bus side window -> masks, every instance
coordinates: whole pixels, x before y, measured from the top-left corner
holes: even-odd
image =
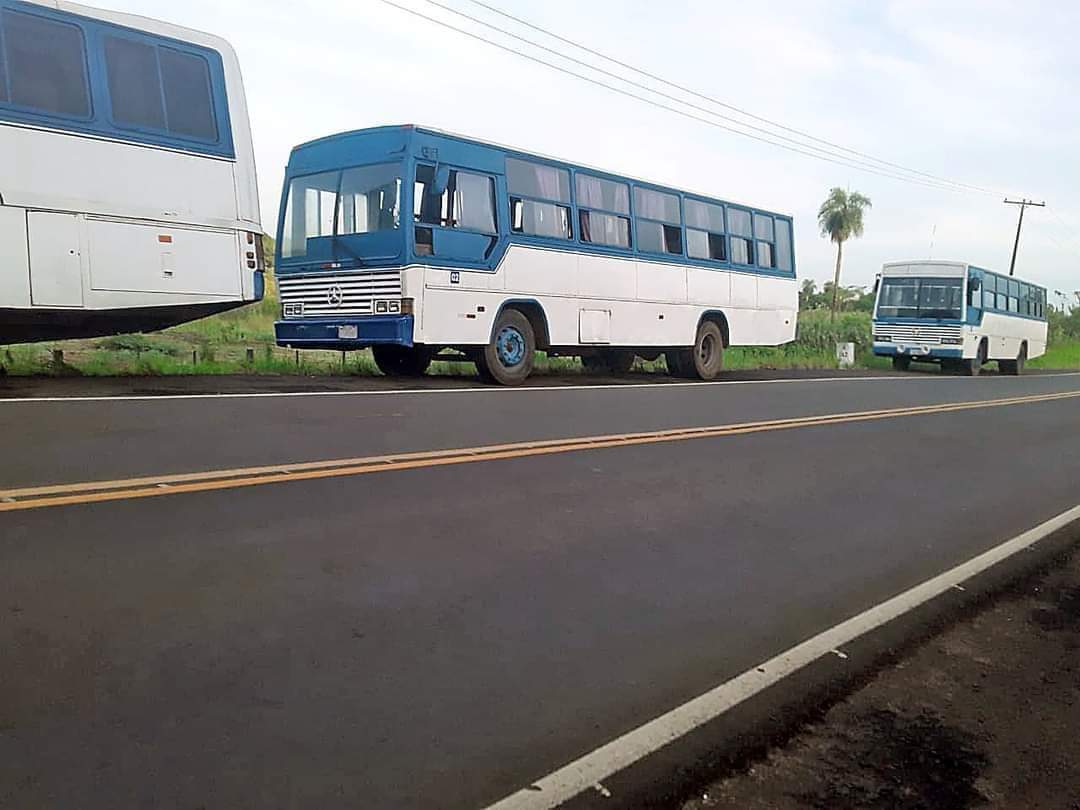
[[[77,118],[89,118],[91,114],[84,34],[78,26],[30,14],[4,9],[2,14],[4,43],[10,93],[9,103],[52,114]]]
[[[418,165],[414,187],[414,217],[419,224],[450,228],[460,228],[495,235],[496,228],[494,179],[489,176],[464,171],[444,169],[438,173],[433,166]]]

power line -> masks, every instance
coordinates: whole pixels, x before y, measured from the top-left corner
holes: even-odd
[[[423,0],[428,4],[568,61],[618,81],[744,128],[804,149],[810,149],[847,162],[853,166],[882,172],[883,167],[866,161],[837,154],[832,150],[806,143],[745,122],[654,88],[537,42],[445,4],[436,0]],[[957,190],[989,193],[993,192],[942,178],[937,178],[932,182],[957,186]],[[901,170],[917,175],[925,174],[898,166]]]
[[[749,118],[766,124],[772,127],[879,164],[933,180],[959,186],[976,192],[999,195],[999,191],[942,177],[903,166],[813,135],[809,133],[753,113],[729,103],[642,69],[528,21],[480,0],[467,0],[473,4],[554,39],[628,70]],[[781,137],[772,132],[773,137]]]
[[[1080,240],[1080,232],[1068,222],[1052,207],[1047,207],[1047,209],[1050,213],[1070,234],[1070,240]]]
[[[926,181],[852,164],[845,159],[829,157],[752,134],[671,106],[579,73],[451,24],[389,0],[378,1],[431,23],[559,72],[622,95],[698,122],[802,155],[845,167],[904,182],[955,193],[964,193],[964,189],[936,182]]]

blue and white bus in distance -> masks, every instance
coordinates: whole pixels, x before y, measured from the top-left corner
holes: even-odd
[[[380,369],[389,374],[421,374],[442,350],[475,362],[484,379],[502,384],[520,384],[532,371],[534,351],[581,357],[588,369],[627,371],[636,356],[667,359],[670,370],[681,376],[712,379],[721,371],[724,348],[734,345],[778,345],[795,339],[798,294],[790,217],[423,128],[400,125],[340,134],[299,146],[291,153],[282,199],[276,268],[283,316],[276,324],[277,343],[288,347],[350,350],[371,347]]]
[[[0,344],[160,329],[259,300],[263,292],[262,241],[254,156],[240,67],[232,47],[218,37],[155,20],[53,0],[0,0]]]
[[[907,371],[912,361],[939,363],[945,369],[976,376],[987,362],[996,361],[1002,373],[1016,375],[1022,372],[1026,361],[1045,354],[1047,341],[1047,290],[1037,285],[963,263],[936,261],[912,261],[885,264],[879,280],[873,322],[874,354],[892,358],[895,369]]]

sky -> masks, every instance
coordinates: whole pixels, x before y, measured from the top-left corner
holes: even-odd
[[[237,50],[244,75],[256,150],[264,228],[275,231],[284,166],[292,145],[335,132],[388,124],[422,124],[794,215],[799,276],[822,282],[832,277],[836,248],[819,234],[816,210],[834,185],[871,197],[864,236],[845,245],[844,284],[871,285],[883,262],[916,258],[953,259],[1007,271],[1019,212],[1001,201],[1005,193],[1047,201],[1049,207],[1027,211],[1016,273],[1067,293],[1080,289],[1080,112],[1074,93],[1080,72],[1080,4],[1069,2],[1006,2],[1002,0],[775,0],[765,4],[717,0],[485,1],[509,13],[700,93],[831,142],[919,171],[991,190],[987,193],[960,193],[901,181],[786,151],[619,95],[432,24],[377,0],[248,0],[97,0],[100,4],[223,35]],[[425,0],[393,0],[398,4],[481,33],[578,71],[583,69],[463,20]],[[467,0],[437,1],[533,39],[543,38]],[[545,39],[547,46],[570,52],[565,44]]]

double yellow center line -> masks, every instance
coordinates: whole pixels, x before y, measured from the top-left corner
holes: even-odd
[[[448,450],[420,452],[211,471],[0,490],[0,512],[6,512],[201,492],[328,478],[417,469],[620,447],[661,443],[936,414],[1038,403],[1078,398],[1080,391],[804,417],[723,425],[517,443]]]

